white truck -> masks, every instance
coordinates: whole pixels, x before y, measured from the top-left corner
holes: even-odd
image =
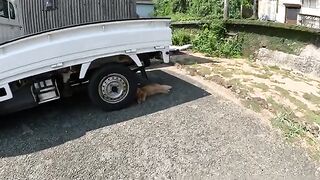
[[[95,23],[78,25],[65,28],[52,30],[22,37],[12,40],[0,44],[0,114],[5,114],[33,107],[37,105],[59,99],[66,96],[72,92],[72,87],[86,83],[88,83],[88,94],[93,103],[106,110],[117,110],[126,107],[134,101],[138,85],[137,78],[137,71],[143,72],[141,74],[145,75],[145,67],[150,65],[150,58],[157,56],[161,58],[165,63],[169,63],[169,47],[171,44],[171,38],[170,19],[141,19],[137,20],[127,20]]]

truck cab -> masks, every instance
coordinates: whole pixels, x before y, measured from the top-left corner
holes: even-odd
[[[0,0],[0,43],[2,43],[6,41],[14,39],[23,35],[24,33],[21,23],[21,19],[18,12],[19,8],[19,2],[14,0]]]

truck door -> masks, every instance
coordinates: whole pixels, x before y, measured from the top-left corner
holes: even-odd
[[[21,25],[19,22],[17,15],[17,8],[13,2],[6,0],[0,0],[0,43],[16,38],[22,35],[23,35],[23,30]]]

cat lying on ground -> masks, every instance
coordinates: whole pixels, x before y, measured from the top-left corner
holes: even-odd
[[[147,97],[158,94],[168,94],[172,88],[171,86],[167,85],[154,84],[150,84],[137,89],[137,100],[138,104],[140,104],[145,101]]]

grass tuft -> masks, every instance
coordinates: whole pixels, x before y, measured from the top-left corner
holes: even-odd
[[[311,93],[312,94],[305,93],[303,96],[303,98],[314,104],[319,105],[320,103],[320,97],[315,95]]]
[[[254,83],[253,86],[260,89],[264,92],[266,92],[270,89],[269,86],[268,86],[263,83]]]
[[[286,138],[288,139],[292,139],[296,137],[298,137],[305,133],[304,127],[300,125],[301,124],[295,122],[293,118],[294,115],[293,112],[287,113],[289,112],[283,112],[285,113],[280,113],[277,117],[273,119],[273,125],[274,125],[279,128],[284,132]]]

